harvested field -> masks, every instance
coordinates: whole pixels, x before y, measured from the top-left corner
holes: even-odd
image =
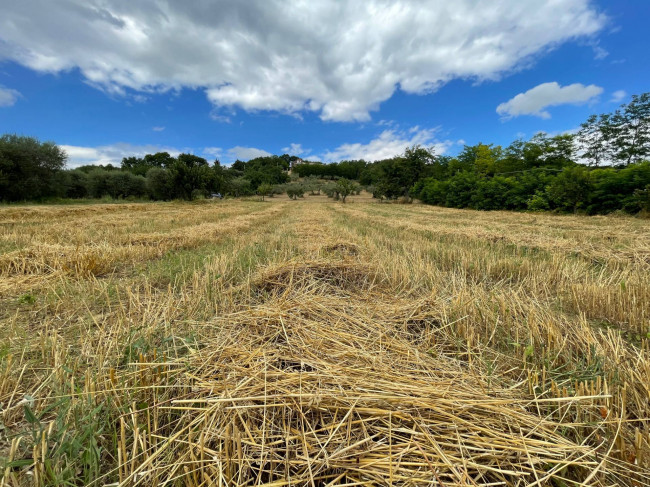
[[[308,195],[304,200],[238,201],[43,207],[7,207],[0,210],[0,485],[240,486],[337,485],[470,486],[650,486],[650,221],[625,217],[589,217],[441,209],[419,205],[381,205],[364,196],[350,197],[347,205]]]

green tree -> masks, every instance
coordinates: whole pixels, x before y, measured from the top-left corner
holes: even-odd
[[[406,149],[403,155],[377,162],[377,170],[371,170],[371,174],[375,174],[373,178],[363,177],[364,184],[375,183],[375,195],[392,199],[403,197],[410,199],[414,194],[412,190],[417,181],[428,176],[428,172],[433,166],[436,159],[433,149],[428,149],[417,145]]]
[[[328,183],[324,185],[322,189],[324,193],[329,197],[327,198],[333,198],[334,200],[338,200],[340,199],[339,194],[339,189],[337,184],[333,182],[328,182]]]
[[[192,154],[180,154],[177,159],[173,162],[169,170],[172,190],[174,197],[187,200],[191,200],[199,194],[205,195],[211,187],[214,175],[206,159],[200,157]]]
[[[233,196],[238,197],[250,195],[254,194],[251,184],[250,180],[246,179],[242,177],[236,177],[231,179],[228,183],[228,193]]]
[[[465,165],[468,166],[473,166],[473,169],[484,175],[490,175],[494,174],[497,168],[497,164],[502,156],[502,150],[501,146],[495,146],[492,144],[487,145],[482,143],[480,143],[475,146],[465,146],[459,158],[464,159]]]
[[[576,166],[566,168],[554,179],[547,189],[548,199],[554,208],[564,211],[574,212],[579,209],[585,208],[587,203],[592,184],[591,183],[589,171],[583,166]]]
[[[90,197],[97,198],[109,196],[115,199],[130,197],[143,197],[146,193],[147,183],[145,177],[136,175],[126,171],[107,171],[103,169],[96,169],[88,174],[88,192]]]
[[[646,214],[650,213],[650,184],[643,189],[637,189],[634,193],[633,198],[634,196],[634,203],[638,206],[639,210],[645,212]]]
[[[88,193],[91,198],[100,198],[109,194],[109,183],[108,179],[111,172],[98,168],[88,173]]]
[[[152,199],[159,200],[171,200],[174,196],[170,172],[169,170],[159,167],[155,167],[148,170],[146,174],[146,186],[148,194]]]
[[[425,203],[435,205],[443,206],[446,204],[449,182],[446,180],[441,180],[432,177],[423,180],[417,197]]]
[[[510,207],[510,193],[516,186],[516,180],[502,176],[496,176],[491,178],[486,178],[478,181],[475,189],[472,193],[471,200],[471,207],[475,209],[484,210],[515,209]]]
[[[618,210],[623,210],[630,213],[635,213],[642,209],[635,194],[639,191],[643,191],[650,183],[650,162],[645,161],[637,164],[631,164],[622,168],[609,167],[594,170],[590,172],[591,186],[587,211],[592,214],[601,213],[607,213]]]
[[[406,149],[402,157],[398,162],[398,168],[400,172],[399,183],[404,197],[409,198],[412,196],[411,189],[418,180],[426,176],[427,168],[432,165],[436,158],[432,148],[425,148],[417,145]]]
[[[465,171],[456,174],[448,181],[445,204],[445,206],[459,208],[465,208],[470,206],[474,198],[474,194],[477,188],[480,177],[475,172]]]
[[[273,194],[273,187],[272,185],[267,183],[262,183],[258,188],[257,193],[262,197],[262,201],[264,201],[264,197],[267,196],[271,197]]]
[[[582,157],[586,160],[589,166],[598,167],[610,161],[613,156],[613,148],[611,142],[613,133],[612,128],[611,118],[609,114],[600,115],[600,116],[593,114],[581,126],[576,139],[583,153]]]
[[[650,155],[650,93],[645,93],[640,95],[633,95],[630,103],[623,105],[622,110],[617,110],[612,118],[614,134],[613,141],[616,153],[616,158],[623,163],[627,165],[634,163],[646,158]]]
[[[344,178],[340,178],[336,183],[336,190],[338,193],[342,202],[345,203],[348,196],[356,192],[359,184]]]
[[[56,175],[64,168],[67,158],[65,151],[52,142],[41,142],[33,137],[6,134],[0,137],[0,200],[8,201],[31,200],[52,196],[57,193],[56,182]]]
[[[289,181],[288,169],[290,164],[286,157],[275,156],[266,156],[249,160],[248,162],[236,160],[228,171],[230,176],[235,177],[243,177],[249,180],[252,188],[256,188],[263,183],[267,183],[272,185],[285,183]]]
[[[292,199],[302,198],[304,195],[304,189],[303,185],[294,183],[287,185],[286,190],[287,195]]]
[[[305,190],[310,191],[310,194],[313,195],[320,194],[323,185],[317,176],[312,175],[305,178],[304,184]]]
[[[547,167],[562,168],[568,166],[574,165],[575,153],[575,136],[572,134],[563,134],[550,137],[542,133],[536,136],[538,142],[542,149],[542,153],[540,157],[543,167]]]
[[[222,194],[222,195],[226,193],[229,185],[230,176],[227,170],[221,165],[219,160],[215,158],[212,168],[213,175],[211,179],[211,185],[209,189],[213,192]]]
[[[527,202],[527,209],[531,211],[546,211],[550,209],[550,205],[547,196],[545,192],[536,192]]]
[[[168,152],[159,152],[154,154],[146,154],[143,158],[133,157],[126,157],[122,159],[121,166],[122,170],[125,170],[137,175],[146,175],[149,170],[153,168],[168,168],[172,166],[175,160]]]
[[[57,185],[60,191],[59,195],[68,198],[84,198],[89,196],[88,189],[88,174],[79,170],[68,170],[59,172]]]

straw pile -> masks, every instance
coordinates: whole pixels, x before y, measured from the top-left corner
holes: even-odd
[[[572,424],[558,424],[538,413],[549,403],[516,396],[493,380],[489,383],[467,363],[444,354],[445,336],[435,319],[412,322],[372,270],[353,260],[290,263],[264,270],[250,283],[249,308],[216,318],[204,326],[201,349],[192,349],[186,357],[164,365],[144,358],[129,380],[145,382],[148,400],[132,407],[132,413],[122,417],[119,477],[122,485],[385,485],[567,485],[576,480],[588,485],[647,485],[632,475],[616,475],[600,444],[592,438],[579,445],[569,439]],[[580,398],[573,397],[553,402],[580,402]]]

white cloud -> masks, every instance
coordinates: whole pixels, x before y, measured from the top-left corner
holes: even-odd
[[[612,95],[612,97],[610,101],[615,103],[619,103],[625,99],[628,96],[626,91],[624,90],[616,90]]]
[[[210,118],[218,122],[230,124],[231,122],[231,117],[226,115],[221,114],[217,109],[213,109],[210,113]]]
[[[65,145],[60,146],[68,155],[68,168],[74,168],[84,165],[108,165],[120,166],[122,158],[133,156],[139,157],[158,152],[169,152],[173,157],[181,153],[194,153],[210,160],[221,159],[222,163],[230,164],[237,159],[247,161],[254,158],[273,155],[272,153],[262,149],[251,147],[235,146],[226,150],[215,146],[194,150],[190,148],[178,148],[155,145],[135,145],[127,143],[116,143],[96,147]],[[341,145],[335,149],[326,151],[322,154],[305,156],[304,160],[333,162],[342,160],[361,159],[371,161],[389,158],[403,153],[407,147],[418,145],[433,148],[436,154],[443,154],[455,145],[463,145],[466,141],[439,140],[436,136],[438,128],[427,129],[414,126],[404,131],[397,128],[385,130],[368,143],[350,143]],[[287,150],[293,148],[300,150],[305,154],[311,153],[311,149],[303,149],[301,144],[292,143],[289,147],[284,147],[282,151],[295,155],[299,154]]]
[[[385,130],[376,138],[366,144],[356,143],[344,144],[333,150],[324,153],[322,157],[325,161],[355,160],[360,159],[371,161],[386,159],[403,153],[408,146],[420,145],[434,148],[436,154],[444,154],[453,144],[451,140],[439,141],[434,137],[438,129],[421,129],[417,126],[406,131],[400,131],[392,129]]]
[[[64,2],[34,0],[19,2],[4,2],[0,19],[0,59],[9,59],[43,73],[78,68],[88,83],[114,94],[143,97],[147,94],[184,88],[203,89],[217,110],[215,118],[227,122],[230,118],[219,113],[238,107],[247,110],[271,110],[285,113],[316,112],[324,120],[364,120],[398,89],[418,95],[431,92],[453,79],[491,80],[529,63],[532,57],[576,38],[591,39],[608,22],[605,16],[597,11],[591,0],[559,0],[480,2],[469,0],[443,2],[367,0],[342,2],[269,0],[192,2],[149,0],[126,2],[118,0],[68,0]]]
[[[564,129],[552,131],[548,132],[548,131],[541,130],[536,133],[541,133],[546,135],[550,137],[554,137],[560,135],[573,135],[577,134],[580,130],[581,127],[577,126],[579,127],[575,127],[568,129]]]
[[[273,155],[271,153],[261,149],[250,147],[235,146],[227,151],[227,159],[231,161],[238,159],[243,161],[247,161],[254,158]]]
[[[496,110],[503,118],[507,119],[523,115],[532,115],[547,119],[551,117],[550,113],[545,109],[549,107],[566,104],[580,104],[588,101],[599,95],[603,92],[603,88],[593,85],[587,86],[577,83],[562,87],[556,82],[550,82],[541,84],[525,92],[517,95],[508,101],[499,105]]]
[[[162,126],[156,126],[152,127],[152,130],[156,132],[160,132],[164,131],[166,127]]]
[[[0,85],[0,107],[4,107],[13,106],[21,95],[17,90],[6,88]]]
[[[75,168],[84,165],[104,165],[111,164],[119,167],[123,157],[137,156],[138,157],[158,152],[167,152],[175,157],[183,151],[174,148],[151,145],[134,145],[126,143],[117,143],[117,144],[92,147],[65,145],[60,146],[68,155],[67,168]]]
[[[291,143],[290,146],[282,148],[282,152],[284,153],[288,153],[290,155],[300,156],[301,155],[305,155],[309,154],[312,150],[303,148],[301,144],[297,143]]]
[[[206,147],[202,150],[202,154],[205,156],[218,158],[222,156],[223,152],[222,148],[216,147]]]
[[[238,159],[246,161],[258,157],[271,155],[271,153],[261,149],[250,147],[235,146],[225,151],[219,147],[206,147],[196,151],[190,148],[179,149],[172,147],[153,145],[134,145],[127,143],[118,143],[114,144],[94,147],[66,145],[59,145],[68,155],[67,167],[72,169],[83,165],[105,165],[109,164],[120,167],[122,158],[132,156],[141,157],[158,152],[167,152],[174,157],[182,153],[194,153],[211,161],[215,159],[223,159],[228,164]]]
[[[594,52],[594,56],[596,60],[601,60],[606,58],[609,54],[609,52],[601,47],[597,45],[593,47]]]

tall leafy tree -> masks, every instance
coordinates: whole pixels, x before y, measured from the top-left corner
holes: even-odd
[[[418,145],[407,148],[402,156],[397,157],[381,161],[378,164],[379,169],[376,183],[376,193],[389,199],[393,199],[399,197],[404,197],[409,198],[413,195],[411,191],[419,180],[427,176],[428,169],[433,166],[433,164],[436,159],[433,149],[425,148]]]
[[[13,134],[7,134],[0,137],[0,200],[9,201],[32,200],[50,196],[56,194],[56,176],[64,167],[67,160],[67,153],[53,142],[41,142],[34,137],[20,136]]]
[[[57,175],[57,196],[69,198],[84,198],[88,196],[88,173],[75,169],[76,170],[60,171]]]
[[[147,191],[150,197],[156,200],[169,200],[174,197],[174,193],[172,185],[170,170],[165,169],[158,167],[153,167],[146,174],[146,185]]]
[[[502,156],[502,150],[501,146],[495,146],[492,144],[487,145],[480,142],[476,147],[476,157],[475,162],[476,170],[485,175],[494,175],[498,162]]]
[[[572,134],[562,134],[551,137],[544,135],[541,141],[543,152],[541,158],[545,167],[563,168],[564,167],[574,165],[575,153],[575,136]]]
[[[599,115],[593,114],[582,124],[577,136],[577,142],[584,158],[589,166],[598,167],[612,160],[613,154],[613,148],[611,142],[613,135],[613,127],[610,114],[604,114]]]
[[[213,175],[212,181],[212,185],[209,189],[214,192],[222,194],[222,195],[226,193],[230,179],[230,175],[226,169],[221,165],[219,160],[215,159],[212,167]]]
[[[170,168],[170,178],[172,190],[175,197],[187,200],[191,200],[198,195],[207,193],[212,183],[214,177],[214,173],[210,168],[207,160],[201,157],[191,154],[184,153],[179,155]]]
[[[633,95],[631,102],[624,106],[613,115],[612,120],[614,127],[615,136],[613,140],[616,153],[616,158],[621,162],[626,165],[637,162],[646,158],[650,155],[650,93],[645,93],[640,95]]]
[[[132,156],[130,157],[126,157],[122,159],[121,168],[137,175],[145,175],[152,168],[169,168],[176,160],[167,152],[159,152],[154,154],[147,154],[141,158]]]

